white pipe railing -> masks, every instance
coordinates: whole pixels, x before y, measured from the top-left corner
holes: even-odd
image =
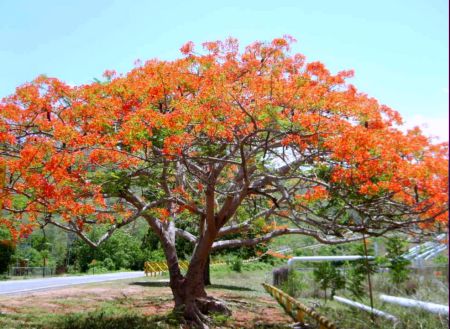
[[[288,260],[288,266],[293,266],[291,265],[295,262],[306,261],[312,262],[329,261],[350,261],[354,260],[365,259],[366,258],[365,256],[355,255],[346,255],[342,256],[303,256],[293,257]],[[369,256],[367,257],[368,259],[372,259],[375,257]]]
[[[412,253],[416,252],[421,249],[427,248],[433,245],[434,245],[435,242],[429,241],[424,243],[423,243],[419,245],[413,247],[408,250],[408,253]]]
[[[400,305],[406,307],[415,307],[420,308],[433,313],[444,315],[449,315],[449,306],[447,305],[438,304],[420,301],[412,299],[405,298],[385,295],[380,295],[381,300],[386,302]]]
[[[392,315],[377,309],[373,308],[373,309],[369,306],[341,297],[337,296],[334,296],[333,299],[337,301],[348,305],[365,311],[370,312],[378,316],[384,317],[385,318],[394,322],[398,322],[398,318]]]
[[[437,245],[431,248],[430,248],[423,252],[417,255],[415,258],[424,258],[431,254],[432,254],[443,247],[446,248],[446,245],[442,245],[438,244]]]
[[[416,246],[411,248],[405,253],[404,252],[403,257],[407,259],[416,261],[425,260],[431,259],[442,251],[448,248],[448,244],[440,242],[446,238],[448,234],[441,234],[435,237],[435,241],[429,241]]]
[[[290,248],[283,248],[285,249],[276,250],[275,252],[283,254],[286,253],[292,252],[292,249]]]
[[[433,252],[425,257],[424,256],[424,260],[427,260],[432,258],[440,253],[446,249],[448,247],[445,245],[442,246],[437,248],[433,250]]]

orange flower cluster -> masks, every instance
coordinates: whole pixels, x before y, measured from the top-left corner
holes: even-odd
[[[288,259],[292,258],[292,256],[286,255],[270,250],[265,253],[273,257],[281,259]]]
[[[155,215],[160,221],[165,222],[169,220],[170,218],[170,214],[168,210],[164,208],[153,208],[152,211]]]
[[[310,189],[307,190],[304,194],[296,195],[296,199],[297,199],[302,202],[309,203],[319,200],[323,200],[327,199],[328,195],[328,192],[325,187],[321,186],[315,186]]]
[[[105,72],[106,81],[72,87],[55,78],[42,76],[17,88],[16,93],[0,101],[0,165],[5,167],[5,182],[1,192],[4,218],[0,219],[0,225],[8,227],[15,236],[29,233],[30,226],[26,221],[57,213],[68,220],[78,218],[82,224],[86,219],[104,221],[108,206],[101,195],[113,180],[121,188],[135,182],[133,172],[174,162],[181,166],[200,157],[211,159],[224,154],[231,154],[238,143],[245,143],[247,149],[253,148],[253,138],[279,138],[269,147],[291,149],[308,159],[307,166],[324,165],[330,170],[329,186],[358,193],[362,198],[385,194],[421,213],[422,218],[430,217],[445,222],[447,218],[448,186],[448,144],[433,144],[416,129],[404,134],[394,126],[402,123],[398,113],[360,92],[346,81],[354,72],[346,70],[333,75],[320,62],[306,63],[303,55],[289,53],[292,37],[282,37],[268,43],[254,42],[241,53],[236,39],[205,43],[203,52],[197,53],[191,41],[181,48],[182,58],[171,61],[151,60],[139,65],[126,75],[119,75],[112,71]],[[297,197],[306,203],[330,198],[327,189],[317,185]],[[239,172],[241,159],[228,162],[219,181],[224,184]],[[182,197],[189,200],[206,190],[200,182]],[[125,172],[124,177],[100,181],[95,178],[110,172]],[[161,220],[167,220],[170,215],[165,208],[153,208]],[[165,173],[170,176],[165,183],[175,185],[175,169]],[[159,189],[164,185],[160,181],[154,185]],[[23,204],[17,207],[18,198]]]
[[[268,233],[277,230],[287,229],[287,225],[278,225],[274,220],[272,223],[264,225],[261,230],[263,231],[261,232]]]

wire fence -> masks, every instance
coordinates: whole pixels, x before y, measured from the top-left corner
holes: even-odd
[[[9,276],[16,276],[35,277],[47,277],[56,275],[56,272],[54,267],[10,267],[8,273]]]

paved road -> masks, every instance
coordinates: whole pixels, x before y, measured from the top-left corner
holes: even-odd
[[[80,284],[108,281],[141,277],[145,275],[143,271],[137,272],[124,272],[104,274],[92,275],[74,276],[56,277],[37,279],[14,280],[8,281],[0,281],[0,295],[23,293],[31,292],[39,290],[44,290]]]

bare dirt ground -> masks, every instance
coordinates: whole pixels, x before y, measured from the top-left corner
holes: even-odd
[[[53,290],[36,292],[28,294],[4,296],[0,297],[0,327],[15,328],[14,322],[18,328],[26,327],[33,328],[33,321],[40,319],[36,328],[46,328],[45,321],[53,317],[83,312],[84,313],[94,311],[106,305],[128,309],[146,316],[163,315],[169,313],[173,307],[172,295],[167,283],[157,278],[143,278],[109,282],[81,285]],[[223,285],[217,284],[208,289],[210,294],[227,302],[232,311],[232,317],[226,320],[221,327],[226,328],[254,328],[261,324],[270,327],[290,323],[290,319],[272,298],[261,290],[238,285]]]

